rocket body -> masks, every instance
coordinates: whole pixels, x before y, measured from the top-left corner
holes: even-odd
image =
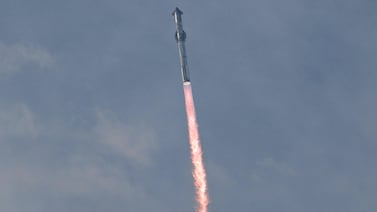
[[[177,42],[179,53],[180,61],[180,65],[182,77],[183,82],[190,82],[190,78],[189,73],[187,58],[185,45],[186,35],[186,34],[183,29],[182,18],[182,16],[183,12],[177,8],[173,11],[174,20],[176,25],[176,30],[175,37]]]

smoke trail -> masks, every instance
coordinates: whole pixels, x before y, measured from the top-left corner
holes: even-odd
[[[190,82],[184,82],[184,91],[186,111],[187,116],[189,137],[191,152],[191,157],[193,166],[193,170],[192,175],[193,175],[196,192],[196,197],[198,205],[197,212],[207,212],[207,208],[209,201],[207,190],[206,173],[202,157],[202,150],[199,137],[198,126],[196,118],[195,107],[193,98],[191,85]]]

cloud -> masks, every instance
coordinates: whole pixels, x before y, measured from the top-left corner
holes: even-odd
[[[97,151],[109,155],[115,155],[119,157],[127,159],[130,164],[143,165],[150,165],[152,153],[157,149],[156,137],[154,131],[146,125],[120,121],[111,111],[99,110],[93,115],[94,119],[93,127],[83,128],[73,128],[62,123],[57,120],[46,120],[34,113],[27,105],[20,103],[14,103],[0,107],[0,136],[1,142],[12,141],[12,139],[27,140],[42,140],[59,138],[72,139],[82,142],[91,141],[90,145],[96,145]]]
[[[143,189],[142,184],[136,183],[130,179],[129,174],[121,166],[113,165],[89,155],[77,156],[70,157],[66,162],[57,166],[50,166],[45,162],[37,164],[32,161],[14,160],[9,166],[0,165],[1,176],[0,177],[0,182],[3,186],[0,192],[0,197],[2,197],[0,208],[2,211],[35,211],[41,211],[37,208],[43,208],[43,211],[50,211],[57,207],[59,211],[66,211],[67,208],[71,211],[82,211],[78,209],[82,207],[79,201],[69,202],[73,199],[80,200],[96,205],[93,203],[100,201],[104,204],[121,199],[122,203],[115,201],[116,204],[125,206],[138,203],[149,198],[148,194]],[[90,204],[84,207],[89,209],[97,207]],[[55,203],[53,205],[49,204],[49,200]],[[31,207],[27,210],[24,207]]]
[[[94,129],[94,134],[98,142],[106,147],[115,154],[120,155],[139,165],[146,165],[150,164],[151,160],[150,156],[153,151],[156,150],[157,146],[153,130],[145,126],[141,125],[136,125],[126,124],[115,118],[113,114],[103,111],[97,111],[97,123]]]
[[[273,158],[269,157],[268,158],[264,158],[256,161],[255,163],[255,167],[252,172],[252,179],[253,181],[257,181],[261,180],[265,177],[278,176],[283,177],[281,176],[290,177],[294,177],[298,175],[298,172],[292,166],[287,163],[279,161],[277,161]]]
[[[44,205],[49,198],[63,204],[73,198],[95,201],[99,199],[109,202],[114,201],[121,205],[133,205],[128,207],[145,207],[139,202],[154,199],[145,192],[143,182],[133,177],[139,166],[143,167],[151,164],[151,155],[157,147],[153,130],[145,126],[124,122],[116,118],[115,114],[109,111],[100,110],[92,114],[94,118],[93,126],[85,128],[72,128],[58,121],[49,121],[39,114],[34,113],[26,104],[15,103],[0,107],[0,173],[0,182],[3,186],[0,193],[0,210],[15,211],[26,211],[23,209],[27,203],[33,204],[32,208],[50,208],[55,206]],[[74,204],[66,207],[71,208],[80,207]],[[115,201],[122,198],[122,202]]]
[[[2,141],[11,138],[19,137],[26,138],[24,137],[34,138],[40,134],[41,130],[40,126],[39,126],[35,119],[35,115],[32,112],[26,105],[22,104],[15,104],[10,106],[4,106],[0,107],[0,137]]]
[[[53,66],[54,60],[50,53],[43,48],[31,45],[26,45],[20,44],[10,45],[10,46],[0,42],[0,74],[11,74],[19,72],[27,68],[35,68],[44,70],[49,68]]]
[[[90,196],[97,195],[101,193],[111,194],[117,196],[128,196],[132,194],[142,194],[141,190],[136,189],[136,186],[131,184],[126,174],[118,167],[112,166],[108,164],[103,164],[103,161],[97,160],[90,156],[87,155],[91,160],[82,161],[77,155],[69,159],[67,164],[62,164],[58,167],[49,167],[44,164],[22,163],[15,163],[14,166],[2,167],[2,175],[0,178],[1,183],[4,184],[3,191],[11,192],[28,188],[31,192],[43,189],[46,192],[58,193],[66,195],[85,196]]]
[[[212,183],[216,185],[227,186],[233,185],[235,183],[234,180],[230,174],[228,170],[225,169],[222,165],[218,164],[213,161],[208,161],[206,165],[206,167],[208,174],[207,173],[209,179],[213,182]]]

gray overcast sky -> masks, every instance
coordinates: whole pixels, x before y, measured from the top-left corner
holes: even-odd
[[[377,211],[377,96],[377,59],[377,1],[367,0],[255,0],[221,1],[91,0],[0,0],[0,211],[15,212],[91,212],[95,211],[130,212],[189,212],[194,210],[195,203],[177,47],[174,38],[174,25],[171,13],[177,5],[183,10],[184,27],[188,35],[187,50],[207,169],[212,212],[248,211],[257,212],[334,212]]]

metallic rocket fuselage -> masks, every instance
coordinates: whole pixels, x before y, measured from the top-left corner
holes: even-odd
[[[180,64],[182,77],[183,82],[190,82],[189,70],[188,67],[186,51],[185,46],[186,34],[183,29],[182,20],[182,11],[177,8],[173,11],[174,20],[176,25],[176,31],[175,36],[178,46],[180,60]]]

